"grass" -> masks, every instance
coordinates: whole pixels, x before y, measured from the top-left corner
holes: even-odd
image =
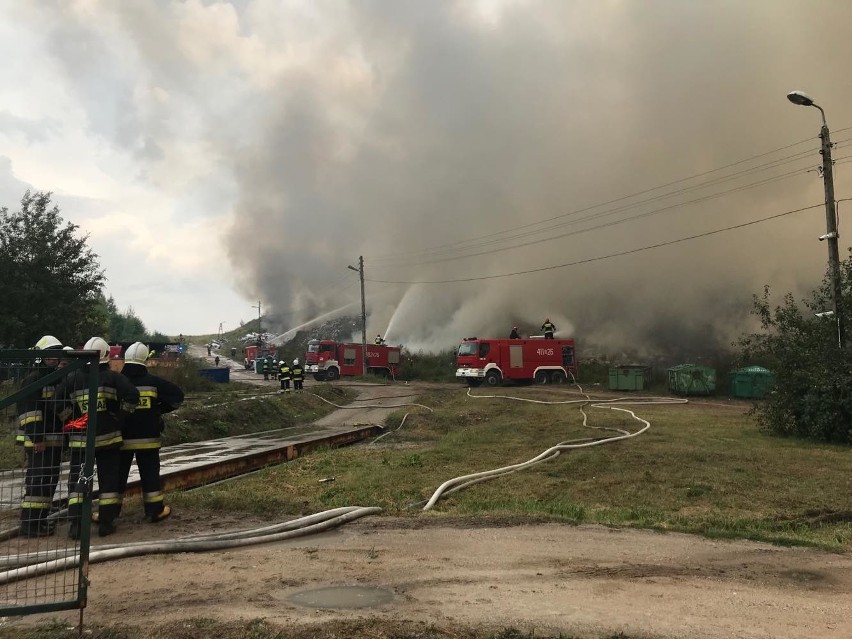
[[[403,428],[374,444],[318,452],[245,479],[179,496],[185,506],[242,511],[265,515],[296,514],[347,505],[381,506],[386,515],[412,518],[479,517],[592,523],[694,533],[710,537],[741,538],[838,550],[852,549],[852,456],[846,447],[770,437],[758,431],[744,404],[644,406],[637,411],[652,423],[651,430],[632,440],[566,452],[555,459],[511,475],[481,483],[446,497],[429,514],[412,505],[425,502],[439,485],[453,477],[525,461],[561,441],[590,435],[576,406],[548,406],[489,399],[470,399],[461,390],[429,393],[419,401],[435,408],[433,414],[414,408]],[[637,422],[616,411],[588,409],[591,425],[636,429]],[[503,393],[538,398],[566,399],[568,391],[516,387]],[[386,422],[394,429],[405,415],[401,409]]]

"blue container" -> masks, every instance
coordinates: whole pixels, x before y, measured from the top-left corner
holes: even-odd
[[[229,378],[230,368],[226,367],[218,367],[214,368],[200,369],[199,372],[200,376],[213,382],[220,383],[229,383]]]

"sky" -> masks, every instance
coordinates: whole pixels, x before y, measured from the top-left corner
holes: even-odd
[[[132,308],[150,330],[189,335],[233,330],[263,311],[265,327],[280,334],[332,314],[360,314],[358,256],[364,256],[368,338],[378,333],[418,351],[450,347],[467,335],[506,337],[514,324],[533,335],[547,316],[585,352],[648,355],[661,350],[723,348],[752,326],[750,298],[768,284],[778,300],[788,291],[801,297],[818,284],[826,269],[824,190],[818,171],[820,112],[789,103],[787,92],[805,90],[825,111],[832,135],[837,199],[852,197],[852,38],[852,4],[845,0],[643,0],[299,1],[0,0],[0,205],[15,210],[25,189],[52,191],[65,219],[81,227],[107,275],[106,291],[121,309]],[[842,218],[852,203],[840,202],[841,256],[849,254]]]

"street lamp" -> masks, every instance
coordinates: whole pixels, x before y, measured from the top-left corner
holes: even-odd
[[[794,104],[802,106],[812,106],[820,110],[822,118],[822,126],[820,131],[822,163],[822,172],[825,194],[826,226],[827,230],[826,234],[819,237],[820,241],[826,241],[828,248],[829,271],[832,291],[833,314],[837,324],[837,337],[838,347],[842,350],[845,341],[843,317],[841,311],[841,282],[837,224],[833,178],[833,162],[831,156],[831,146],[829,130],[827,124],[824,110],[809,96],[801,91],[792,91],[787,96],[788,100]]]

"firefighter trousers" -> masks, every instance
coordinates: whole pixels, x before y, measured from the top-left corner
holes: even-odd
[[[99,498],[98,517],[100,532],[110,531],[113,527],[121,508],[120,477],[120,449],[116,446],[95,448],[95,458],[97,474]],[[85,488],[80,481],[85,454],[85,449],[81,447],[72,447],[69,474],[69,491],[68,512],[73,531],[76,525],[78,531]]]
[[[281,378],[280,381],[280,388],[286,392],[290,392],[290,378]]]
[[[145,516],[150,519],[160,514],[164,509],[164,499],[160,474],[160,448],[150,448],[148,449],[122,450],[120,454],[120,478],[119,492],[123,495],[126,490],[129,475],[133,460],[135,455],[137,467],[139,471],[141,488],[143,499]]]
[[[303,389],[303,379],[301,378],[294,378],[293,380],[294,390],[298,391],[302,391]]]
[[[48,526],[47,518],[50,513],[54,494],[59,481],[62,452],[62,446],[48,446],[41,453],[27,447],[26,452],[25,494],[21,506],[21,530],[23,534],[35,534],[47,532]]]

